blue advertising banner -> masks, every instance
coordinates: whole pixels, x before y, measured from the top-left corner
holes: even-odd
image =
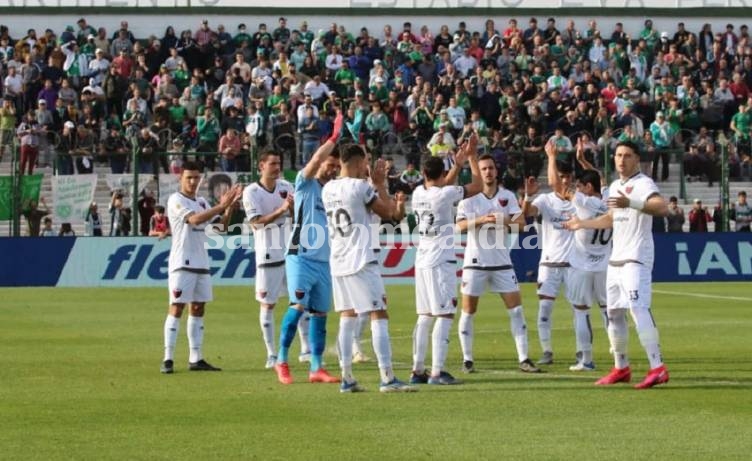
[[[3,256],[3,262],[0,266],[0,286],[47,286],[92,287],[102,286],[123,287],[164,286],[167,278],[167,265],[170,241],[139,237],[108,237],[97,238],[52,237],[48,238],[0,238],[0,252]],[[655,263],[652,281],[661,282],[752,281],[752,235],[741,233],[683,234],[655,234]],[[213,237],[209,251],[213,281],[216,286],[226,285],[247,286],[252,285],[255,274],[255,258],[252,241],[246,236],[223,238]],[[414,284],[414,266],[415,248],[405,244],[397,244],[383,248],[380,254],[381,271],[387,284]],[[519,281],[535,282],[540,250],[515,248],[511,253]],[[456,253],[458,261],[462,259],[463,249],[459,244]],[[529,235],[521,235],[519,241],[524,241]]]

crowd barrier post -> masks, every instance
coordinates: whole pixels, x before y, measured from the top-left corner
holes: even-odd
[[[729,232],[729,202],[730,198],[729,175],[728,140],[725,135],[721,134],[718,141],[720,145],[721,152],[721,201],[722,213],[721,228],[722,232]]]
[[[20,157],[20,147],[16,138],[12,144],[11,153],[11,214],[12,224],[11,235],[15,237],[20,237],[22,205],[21,200]]]
[[[138,147],[135,141],[132,148],[132,158],[131,165],[133,177],[132,192],[131,218],[133,223],[131,228],[135,236],[139,234],[139,212],[138,207],[139,185],[139,162]]]
[[[687,199],[686,182],[684,164],[683,160],[684,156],[683,150],[681,151],[677,151],[677,158],[679,162],[679,170],[680,190],[679,194],[681,199],[685,201],[685,204]]]

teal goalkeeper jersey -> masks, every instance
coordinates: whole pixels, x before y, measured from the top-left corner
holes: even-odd
[[[297,256],[316,261],[329,263],[330,247],[327,225],[326,212],[322,198],[322,185],[317,178],[306,179],[300,171],[295,179],[295,210],[293,226],[287,254]]]

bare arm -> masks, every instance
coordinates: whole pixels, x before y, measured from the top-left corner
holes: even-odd
[[[394,203],[389,196],[387,190],[385,180],[386,178],[385,163],[383,159],[378,159],[373,170],[372,178],[374,186],[378,194],[377,198],[370,204],[370,209],[381,218],[387,220],[393,219],[394,211]]]
[[[581,220],[574,215],[570,220],[563,223],[562,224],[565,228],[573,231],[581,229],[605,229],[612,228],[613,223],[612,208],[609,212],[593,219],[585,220]]]
[[[608,204],[609,208],[633,208],[652,216],[665,217],[668,215],[668,206],[666,200],[659,194],[657,192],[649,196],[647,200],[643,203],[633,199],[631,200],[620,191],[619,192],[619,196],[608,198]]]
[[[309,179],[313,178],[318,170],[319,166],[323,163],[334,150],[342,129],[344,116],[343,118],[341,111],[338,111],[334,123],[333,132],[326,142],[319,147],[302,171],[303,178]]]
[[[581,140],[578,141],[576,152],[576,158],[581,167],[586,170],[598,170],[585,158],[584,151],[584,147]]]
[[[251,220],[251,226],[254,228],[259,228],[272,223],[282,216],[289,212],[293,209],[294,201],[293,197],[288,195],[282,205],[270,213],[266,215],[257,216]]]
[[[468,150],[468,158],[470,165],[472,182],[464,186],[466,197],[471,197],[483,191],[483,185],[478,164],[477,148],[478,138],[474,133],[466,142],[465,145]]]
[[[549,140],[545,145],[545,152],[547,156],[547,177],[549,185],[553,190],[558,190],[560,183],[556,161],[556,148],[552,140]]]
[[[526,179],[525,184],[525,195],[522,202],[521,208],[523,216],[528,217],[537,216],[539,212],[538,208],[532,204],[535,194],[537,194],[540,186],[535,178],[531,176]]]

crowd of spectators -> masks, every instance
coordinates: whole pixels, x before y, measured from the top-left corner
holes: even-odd
[[[441,156],[450,167],[457,144],[474,131],[508,177],[539,176],[543,166],[543,146],[549,139],[555,142],[561,160],[574,163],[573,145],[583,143],[592,162],[602,167],[617,140],[629,139],[642,145],[644,169],[658,179],[668,179],[671,154],[681,153],[688,179],[715,182],[720,174],[719,140],[729,139],[731,177],[752,177],[750,156],[752,49],[747,25],[728,24],[724,31],[713,31],[709,23],[699,31],[688,31],[680,21],[674,31],[658,31],[648,18],[641,30],[627,30],[618,22],[613,30],[602,32],[594,19],[579,27],[572,19],[560,26],[553,17],[540,24],[535,17],[520,26],[515,18],[502,25],[489,18],[481,30],[472,30],[463,22],[434,31],[405,22],[400,28],[349,31],[335,23],[314,33],[305,21],[291,27],[282,16],[275,25],[236,25],[232,31],[203,19],[195,31],[166,27],[161,36],[135,37],[124,20],[115,32],[89,24],[85,18],[61,32],[28,30],[24,35],[0,25],[0,61],[3,83],[3,104],[0,110],[0,156],[6,153],[15,136],[20,147],[22,173],[31,173],[36,166],[55,166],[58,174],[91,173],[96,162],[107,162],[115,174],[131,170],[131,149],[136,148],[140,173],[177,171],[188,153],[211,153],[199,158],[209,170],[250,171],[252,152],[269,145],[284,153],[284,166],[294,170],[308,159],[331,128],[331,117],[338,108],[346,114],[346,135],[373,148],[378,153],[403,154],[411,166],[403,180],[392,179],[394,184],[409,194],[422,154]]]

